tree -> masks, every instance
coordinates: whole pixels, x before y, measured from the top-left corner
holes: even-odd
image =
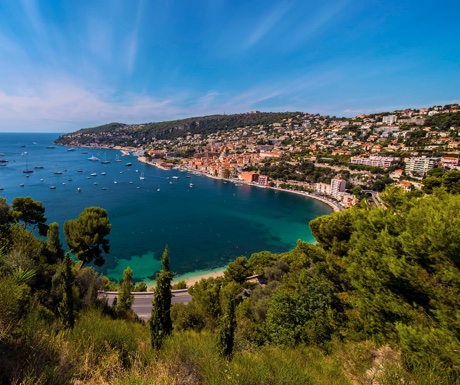
[[[228,359],[230,358],[233,352],[234,342],[234,337],[236,326],[235,303],[235,299],[230,290],[228,292],[224,289],[222,292],[222,304],[223,314],[221,318],[218,337],[218,345],[220,353],[222,356]],[[240,289],[238,286],[238,292]]]
[[[63,278],[63,297],[59,305],[59,312],[63,320],[64,327],[72,329],[75,323],[74,309],[73,294],[73,290],[74,276],[72,271],[72,267],[73,263],[68,252],[63,261],[64,265]]]
[[[54,222],[49,225],[47,235],[46,248],[48,255],[48,263],[55,263],[60,260],[62,260],[64,255],[64,251],[61,244],[59,236],[59,228],[58,223]]]
[[[12,217],[11,216],[11,209],[9,205],[7,203],[5,198],[0,198],[0,225],[6,225],[11,222]]]
[[[117,310],[121,315],[125,315],[132,311],[131,307],[134,299],[133,295],[131,294],[134,286],[132,282],[133,271],[128,266],[124,271],[123,275],[123,279],[121,283],[121,287],[118,293]]]
[[[247,258],[244,256],[240,256],[234,261],[229,263],[227,268],[224,273],[224,276],[227,281],[235,281],[236,283],[243,284],[248,276],[249,271]]]
[[[74,253],[77,259],[83,262],[82,266],[93,261],[96,266],[102,266],[105,261],[102,252],[108,253],[110,248],[109,245],[109,240],[105,238],[110,232],[112,226],[109,222],[107,211],[99,207],[90,207],[84,209],[77,219],[68,220],[64,225],[64,232],[66,236],[66,242],[70,249],[70,252]]]
[[[35,201],[30,197],[18,197],[13,200],[12,207],[12,211],[11,215],[16,222],[23,221],[24,223],[24,228],[30,225],[34,229],[38,226],[40,235],[45,235],[47,230],[45,225],[44,225],[47,219],[44,214],[45,213],[45,209],[40,201]]]
[[[169,259],[169,251],[168,246],[166,246],[162,258],[162,271],[157,275],[156,282],[156,286],[154,290],[152,306],[152,310],[150,322],[151,338],[152,347],[156,350],[160,349],[164,338],[172,333],[172,324],[170,311],[171,309],[171,301],[172,297],[171,290],[171,282],[174,275],[170,272]]]

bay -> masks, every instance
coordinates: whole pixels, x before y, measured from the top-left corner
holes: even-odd
[[[257,251],[285,252],[294,247],[298,238],[308,242],[314,241],[308,226],[309,221],[321,215],[329,214],[331,210],[327,205],[313,199],[285,192],[226,182],[176,170],[166,171],[138,162],[135,156],[121,156],[121,151],[87,148],[76,148],[72,151],[67,147],[52,144],[59,134],[15,133],[0,133],[0,159],[8,160],[7,165],[0,167],[0,196],[6,198],[9,204],[17,196],[30,196],[35,200],[41,201],[46,209],[47,223],[58,222],[61,230],[65,221],[77,217],[84,208],[90,206],[100,206],[107,210],[113,227],[109,237],[111,250],[106,257],[106,264],[98,270],[116,280],[120,279],[125,268],[129,266],[133,269],[135,280],[152,281],[155,271],[161,269],[161,256],[166,244],[170,248],[171,269],[178,274],[194,272],[200,273],[223,266],[240,255],[248,256]],[[87,160],[93,155],[101,160],[94,162]],[[27,166],[34,173],[23,173]],[[65,245],[65,237],[61,234],[61,242]],[[109,164],[100,164],[105,159]]]

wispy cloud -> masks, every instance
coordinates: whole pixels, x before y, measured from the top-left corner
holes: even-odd
[[[252,32],[247,39],[245,43],[245,48],[250,48],[256,44],[268,34],[276,25],[281,18],[286,14],[290,7],[290,2],[283,2],[280,6],[268,13]]]

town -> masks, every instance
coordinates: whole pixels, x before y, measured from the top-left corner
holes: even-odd
[[[422,189],[422,180],[429,175],[431,169],[438,168],[446,170],[460,169],[459,156],[459,145],[460,109],[458,104],[426,108],[397,110],[391,113],[361,114],[352,118],[341,118],[305,113],[293,113],[278,122],[240,127],[203,134],[184,129],[172,138],[159,138],[132,140],[132,133],[140,131],[145,125],[123,125],[119,135],[113,126],[110,131],[96,130],[88,132],[83,130],[67,135],[67,144],[130,149],[140,155],[139,160],[163,168],[180,168],[213,177],[261,186],[292,190],[321,197],[335,203],[339,209],[352,206],[368,195],[374,204],[379,204],[378,193],[391,184],[399,185],[407,191]],[[262,114],[256,110],[247,114]]]

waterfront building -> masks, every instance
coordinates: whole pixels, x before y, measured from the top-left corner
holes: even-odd
[[[335,178],[331,180],[330,189],[330,195],[336,199],[339,199],[339,193],[344,192],[345,190],[346,185],[346,181],[342,179],[338,178]]]

